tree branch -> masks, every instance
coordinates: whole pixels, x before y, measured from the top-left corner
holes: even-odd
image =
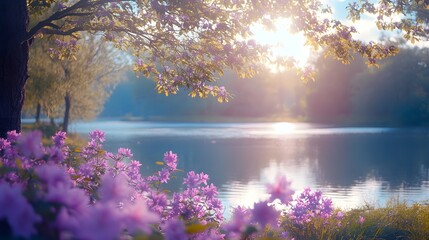
[[[78,9],[88,6],[88,1],[90,0],[81,0],[76,3],[70,7],[65,9],[64,10],[55,12],[53,15],[35,25],[34,27],[29,30],[22,42],[26,41],[30,39],[38,32],[45,27],[52,23],[53,21],[62,19],[63,18],[69,16],[69,14],[72,14],[72,12]]]
[[[111,2],[115,2],[118,0],[102,0],[91,2],[88,0],[80,0],[73,5],[61,11],[58,11],[46,19],[40,22],[30,29],[22,41],[23,42],[31,39],[38,32],[47,26],[51,26],[52,22],[58,20],[71,16],[89,16],[95,13],[93,11],[87,12],[83,12],[79,13],[74,11],[80,9],[89,8],[104,4]],[[70,31],[64,31],[55,33],[53,34],[66,35],[66,33]],[[132,2],[135,0],[121,0],[127,2]],[[49,32],[48,30],[44,33]]]
[[[59,29],[48,29],[46,28],[40,29],[41,32],[45,34],[60,35],[65,36],[70,35],[76,32],[77,32],[85,30],[81,27],[75,27],[77,28],[73,28],[66,31],[62,31]]]

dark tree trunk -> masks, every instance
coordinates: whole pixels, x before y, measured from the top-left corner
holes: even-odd
[[[65,110],[63,122],[63,131],[66,132],[68,131],[69,119],[70,115],[71,99],[71,98],[69,93],[66,93],[64,100],[65,100]]]
[[[15,130],[19,132],[21,129],[21,111],[24,99],[24,86],[27,79],[27,69],[29,49],[29,41],[24,41],[28,24],[28,14],[26,0],[0,0],[0,137],[5,137],[7,132],[11,130]]]
[[[41,105],[42,104],[38,103],[36,109],[36,113],[35,120],[36,124],[40,123],[41,106]]]
[[[52,117],[50,117],[50,123],[52,126],[56,126],[55,119]]]

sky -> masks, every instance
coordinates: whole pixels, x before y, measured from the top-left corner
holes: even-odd
[[[275,47],[273,52],[275,56],[289,56],[293,57],[298,61],[300,66],[305,66],[312,53],[310,48],[305,46],[305,38],[300,34],[295,34],[293,35],[288,32],[288,28],[289,24],[287,20],[282,20],[278,22],[276,31],[272,32],[264,30],[262,26],[254,26],[255,40],[262,44],[270,45]],[[367,14],[362,16],[358,22],[353,22],[347,18],[347,12],[346,8],[351,0],[325,0],[326,4],[330,6],[332,10],[332,18],[340,20],[347,25],[352,25],[356,28],[358,33],[354,35],[355,38],[367,42],[372,41],[377,42],[382,35],[389,36],[393,41],[395,36],[399,36],[399,32],[391,32],[378,30],[375,24],[376,16],[372,16]],[[421,42],[414,45],[414,46],[425,47],[429,47],[429,42]]]

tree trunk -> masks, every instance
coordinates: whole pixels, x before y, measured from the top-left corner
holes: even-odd
[[[70,94],[68,93],[66,93],[65,98],[65,110],[63,122],[63,131],[66,132],[68,131],[68,127],[70,114],[71,100]]]
[[[50,117],[50,123],[51,125],[56,127],[55,119],[52,117]]]
[[[5,137],[7,132],[12,130],[21,131],[21,111],[24,99],[24,86],[28,77],[27,73],[27,69],[29,50],[29,41],[23,41],[27,33],[28,19],[28,14],[26,0],[0,0],[0,31],[1,35],[0,40],[0,137]]]
[[[36,113],[35,120],[36,124],[40,123],[41,106],[41,105],[42,104],[38,103],[36,109]]]

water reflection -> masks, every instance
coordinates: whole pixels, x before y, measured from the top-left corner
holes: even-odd
[[[219,187],[220,196],[227,207],[238,205],[250,206],[258,199],[266,198],[264,186],[279,174],[285,174],[292,182],[292,187],[298,191],[307,186],[322,190],[324,194],[332,198],[336,206],[346,208],[360,206],[367,202],[383,205],[391,198],[407,199],[409,202],[426,200],[429,195],[429,137],[427,129],[361,128],[339,128],[301,124],[276,123],[272,124],[215,124],[157,123],[130,123],[117,121],[77,124],[73,126],[77,132],[84,133],[94,129],[104,130],[107,134],[106,148],[112,151],[120,147],[132,148],[135,158],[143,162],[143,174],[149,174],[159,169],[154,161],[159,161],[165,151],[171,150],[179,154],[180,161],[178,167],[186,171],[192,170],[209,174],[212,182]],[[169,186],[172,190],[181,188],[181,181],[177,181]],[[178,180],[183,177],[184,173],[178,172]]]

